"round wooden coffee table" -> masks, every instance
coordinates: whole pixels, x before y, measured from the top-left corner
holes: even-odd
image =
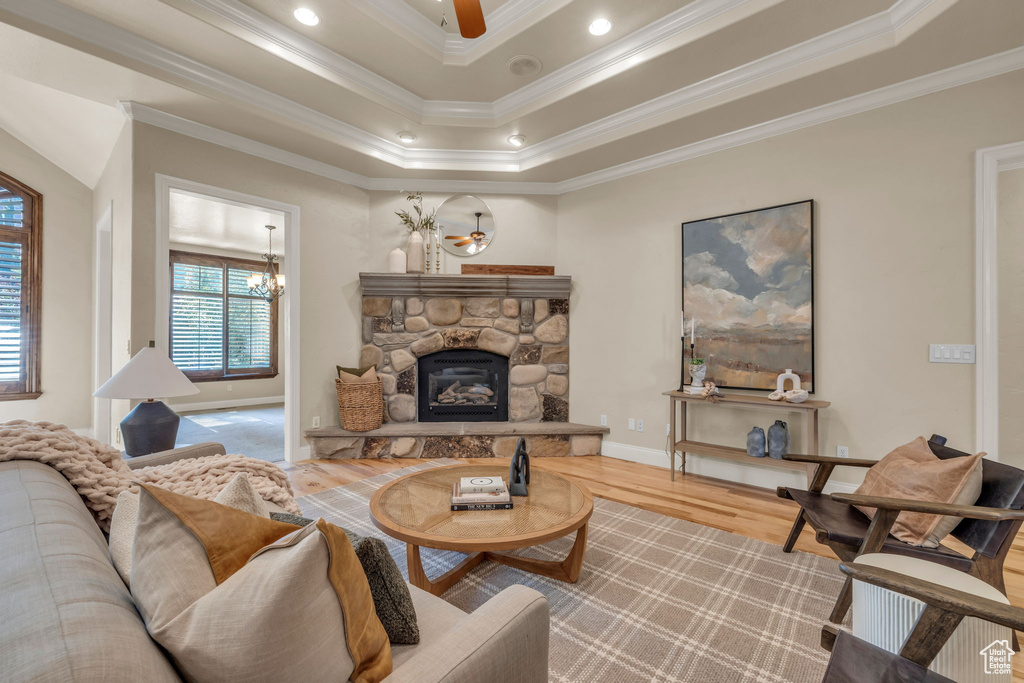
[[[507,466],[454,465],[421,471],[397,479],[381,487],[370,499],[371,520],[380,530],[395,538],[406,542],[409,579],[412,585],[439,596],[478,564],[486,560],[571,583],[577,581],[585,551],[588,521],[593,511],[593,497],[584,486],[560,475],[532,469],[528,497],[513,497],[514,509],[485,511],[450,511],[451,485],[464,476],[502,476],[507,481],[509,471]],[[509,555],[501,551],[530,547],[566,536],[575,531],[575,543],[564,560],[552,561]],[[420,555],[420,546],[468,553],[467,558],[454,568],[435,579],[426,577]]]

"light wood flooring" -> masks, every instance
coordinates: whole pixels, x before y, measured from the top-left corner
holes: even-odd
[[[777,498],[772,490],[690,474],[679,476],[672,483],[667,469],[633,463],[603,456],[533,458],[530,465],[578,479],[596,496],[782,546],[787,536],[798,508],[794,502]],[[416,459],[312,460],[293,464],[279,463],[287,472],[297,497],[347,484],[421,462]],[[1024,607],[1024,536],[1018,535],[1004,565],[1005,579],[1011,604]],[[834,558],[828,548],[815,542],[813,533],[806,527],[796,546],[798,550]],[[1014,681],[1024,681],[1024,652],[1014,657]],[[465,464],[508,465],[508,458],[464,459]],[[964,550],[956,541],[951,539],[946,544],[958,550]]]

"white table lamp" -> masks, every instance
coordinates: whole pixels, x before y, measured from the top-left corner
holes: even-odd
[[[151,341],[149,347],[143,349],[93,394],[95,397],[115,399],[143,399],[144,403],[139,403],[120,423],[126,453],[130,456],[138,456],[174,448],[180,419],[174,411],[153,397],[165,398],[196,394],[199,390],[174,364],[163,350],[155,348],[155,343]]]

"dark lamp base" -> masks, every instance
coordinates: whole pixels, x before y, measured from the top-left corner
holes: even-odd
[[[133,457],[141,456],[174,448],[180,420],[179,415],[161,401],[139,403],[120,423],[126,454]]]

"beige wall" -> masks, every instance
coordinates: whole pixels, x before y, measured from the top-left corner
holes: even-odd
[[[555,254],[558,246],[556,212],[558,198],[550,196],[493,195],[479,193],[475,194],[486,203],[495,217],[496,236],[483,252],[471,258],[457,257],[441,250],[441,273],[460,273],[463,263],[479,264],[555,265]],[[406,193],[394,192],[370,192],[370,249],[364,270],[384,273],[387,269],[387,254],[396,247],[407,250],[408,232],[399,222],[394,212],[398,210],[412,210],[412,204],[405,200]],[[437,208],[452,193],[425,193],[423,205],[426,210]],[[410,181],[410,187],[414,187],[416,181]]]
[[[816,397],[833,402],[823,419],[821,440],[825,454],[835,454],[837,445],[850,446],[850,457],[877,458],[919,434],[944,433],[951,445],[971,449],[974,443],[974,366],[928,363],[929,342],[971,343],[974,337],[973,150],[1024,139],[1024,73],[1017,72],[564,195],[558,202],[558,271],[574,275],[571,420],[596,424],[601,414],[608,414],[612,441],[644,448],[649,456],[664,449],[667,402],[660,394],[679,385],[681,222],[810,198],[816,201],[815,269]],[[767,427],[775,417],[768,413],[699,406],[694,410],[692,438],[743,446],[745,433],[755,424]],[[780,479],[779,471],[742,465],[752,480],[764,484]],[[628,417],[646,419],[644,434],[625,430]],[[857,475],[842,471],[837,478],[855,481]],[[793,449],[802,448],[797,433]]]
[[[999,173],[998,191],[998,261],[997,266],[999,298],[998,322],[999,336],[999,451],[1001,460],[1018,467],[1024,467],[1024,358],[1021,353],[1024,348],[1024,169]]]
[[[278,324],[278,373],[276,377],[267,379],[251,379],[231,381],[199,382],[195,384],[201,390],[195,395],[176,398],[172,402],[176,410],[189,410],[191,404],[214,402],[225,404],[236,403],[247,405],[256,405],[252,402],[265,398],[267,403],[281,402],[285,392],[284,372],[285,326],[283,318],[279,315]],[[171,241],[170,248],[176,250],[217,255],[258,261],[262,259],[259,253],[248,253],[241,251],[178,243]],[[284,259],[280,257],[278,264],[281,269],[284,265]],[[279,304],[279,310],[283,313],[283,306]],[[172,240],[174,235],[172,226]]]
[[[358,272],[366,261],[368,201],[367,193],[351,186],[151,126],[134,123],[134,252],[143,264],[153,263],[155,220],[155,174],[164,174],[300,206],[301,210],[301,332],[293,337],[300,344],[301,428],[309,428],[313,415],[320,415],[325,425],[336,422],[337,407],[332,377],[339,359],[356,357],[360,346]],[[154,282],[151,268],[137,269],[133,279],[133,328],[146,331],[150,339],[154,328]]]
[[[98,222],[107,208],[111,208],[111,243],[112,261],[111,284],[112,288],[111,317],[111,369],[114,374],[130,360],[129,341],[131,337],[132,227],[132,126],[126,123],[123,127],[99,180],[93,191],[92,206],[93,226]],[[131,402],[126,400],[112,400],[111,405],[110,426],[111,442],[117,444],[119,439],[118,424],[131,407]]]
[[[0,422],[15,419],[42,420],[63,423],[75,429],[91,429],[92,357],[92,312],[91,308],[92,256],[92,194],[88,188],[5,131],[0,130],[0,170],[43,194],[43,243],[41,371],[42,396],[34,400],[0,401]]]

